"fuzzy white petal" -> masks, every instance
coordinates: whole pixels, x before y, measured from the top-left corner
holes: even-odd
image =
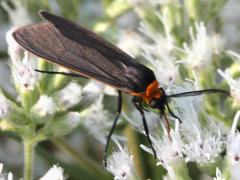
[[[52,98],[46,95],[41,95],[39,99],[35,105],[34,104],[33,111],[37,113],[41,116],[51,115],[55,113],[57,109],[57,107]]]
[[[65,180],[66,178],[65,179],[63,172],[64,174],[64,170],[60,167],[56,165],[53,165],[53,167],[49,169],[47,173],[42,177],[41,176],[40,180]]]
[[[82,90],[81,86],[79,84],[72,82],[71,82],[58,93],[59,99],[58,97],[59,101],[60,106],[61,106],[66,109],[71,107],[75,105],[81,100]]]
[[[135,175],[133,163],[133,155],[132,155],[128,152],[127,148],[122,148],[118,143],[118,150],[114,152],[113,153],[113,154],[108,157],[107,162],[107,170],[113,174],[115,180],[131,180],[135,179],[134,176]]]

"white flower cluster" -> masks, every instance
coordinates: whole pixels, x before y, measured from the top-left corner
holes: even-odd
[[[96,100],[94,104],[93,104],[87,109],[81,112],[82,122],[83,124],[95,138],[104,144],[106,143],[106,136],[108,135],[109,131],[110,127],[111,128],[114,117],[110,112],[105,109],[104,109],[102,101],[103,99],[103,95],[102,95],[97,99]],[[113,137],[114,138],[115,134]]]
[[[226,134],[221,132],[220,129],[221,129],[218,125],[211,123],[208,128],[202,128],[193,123],[192,124],[188,124],[183,121],[183,123],[179,125],[177,122],[175,125],[175,130],[171,129],[170,133],[171,139],[166,135],[160,138],[158,137],[151,137],[154,147],[157,152],[157,157],[159,161],[156,165],[163,165],[170,173],[174,173],[171,168],[173,162],[180,158],[184,158],[186,163],[190,161],[200,163],[202,164],[207,163],[213,163],[220,154],[225,149],[232,165],[232,176],[236,175],[237,168],[235,167],[240,167],[240,135],[236,128],[238,120],[240,116],[240,110],[236,115],[234,119],[232,128],[229,134],[226,139]],[[140,145],[144,150],[152,154],[152,150],[144,145]],[[212,121],[211,118],[207,120]]]
[[[118,148],[112,155],[108,157],[107,162],[107,170],[113,174],[115,180],[132,180],[136,179],[136,176],[133,163],[133,155],[132,155],[128,152],[127,148],[123,148],[117,141],[116,144]]]
[[[38,79],[38,75],[36,71],[34,70],[34,66],[30,60],[29,57],[29,53],[25,51],[23,60],[21,61],[17,59],[11,59],[11,63],[12,67],[13,76],[15,83],[19,86],[20,90],[24,91],[25,90],[33,90],[35,85],[36,85]]]
[[[174,41],[170,32],[167,22],[167,16],[168,15],[164,14],[163,15],[159,15],[159,17],[163,23],[165,28],[165,35],[153,33],[149,30],[147,26],[142,23],[141,26],[140,31],[153,42],[149,44],[149,43],[145,42],[142,46],[142,50],[143,52],[142,54],[149,62],[152,66],[154,68],[157,79],[161,84],[166,85],[175,82],[179,75],[178,69],[178,65],[175,64],[176,59],[173,55],[173,51],[175,46]]]
[[[202,108],[202,96],[197,97],[179,98],[173,99],[174,103],[174,107],[175,113],[184,121],[180,124],[176,119],[175,124],[175,129],[170,129],[170,139],[166,133],[160,137],[157,134],[156,128],[150,128],[154,131],[151,133],[151,138],[154,147],[157,153],[157,157],[158,161],[157,165],[162,165],[168,170],[170,177],[175,177],[172,167],[173,162],[178,161],[180,157],[180,159],[184,159],[186,163],[189,162],[196,162],[202,164],[207,163],[211,163],[215,162],[216,158],[226,149],[232,162],[239,162],[240,156],[239,152],[240,141],[239,134],[236,130],[237,121],[240,115],[240,111],[236,115],[231,132],[231,134],[226,137],[226,133],[221,126],[214,121],[207,113],[203,112],[205,120],[205,125],[203,125],[199,119],[199,113]],[[155,122],[156,117],[151,115],[151,113],[145,113],[148,122]],[[136,127],[139,128],[139,132],[142,132],[142,126],[138,126],[134,121],[127,117],[126,119]],[[144,145],[140,145],[142,149],[151,154],[153,154],[152,149]],[[187,91],[181,87],[175,87],[176,92]],[[198,83],[194,82],[196,88]],[[155,126],[160,124],[155,124]]]
[[[190,28],[190,35],[192,42],[191,46],[189,47],[185,42],[184,45],[184,50],[187,55],[186,61],[184,61],[190,68],[195,69],[202,69],[210,64],[212,57],[213,53],[218,54],[223,51],[224,44],[224,40],[219,36],[221,35],[214,35],[212,36],[208,35],[207,30],[203,22],[199,22],[201,23],[195,23],[196,32],[195,36],[193,32],[193,27]]]
[[[81,100],[82,96],[82,90],[80,85],[76,83],[72,82],[71,81],[68,85],[61,90],[60,91],[58,94],[58,97],[60,106],[66,108],[66,109],[71,107],[77,104]]]
[[[219,69],[218,72],[227,82],[229,84],[231,92],[231,96],[234,97],[234,102],[238,103],[239,105],[240,101],[240,80],[238,79],[233,79],[229,71],[229,69],[228,69],[224,71],[223,71]]]

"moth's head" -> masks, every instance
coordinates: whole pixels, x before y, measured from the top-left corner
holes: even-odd
[[[167,102],[167,97],[163,88],[159,88],[158,91],[159,89],[160,96],[157,98],[153,98],[149,103],[149,105],[151,108],[163,110],[165,109],[165,106]]]

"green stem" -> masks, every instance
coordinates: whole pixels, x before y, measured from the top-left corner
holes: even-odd
[[[23,139],[24,151],[24,180],[32,180],[33,164],[33,157],[35,144],[33,140],[29,139]]]
[[[91,160],[88,158],[87,158],[81,154],[80,154],[75,150],[68,144],[67,144],[63,138],[55,138],[51,139],[52,143],[60,149],[65,152],[71,155],[81,166],[83,168],[87,171],[93,174],[95,174],[99,177],[103,177],[107,175],[103,168],[102,168],[95,163]]]
[[[137,176],[141,177],[141,179],[144,179],[145,175],[144,173],[145,173],[144,169],[142,168],[144,167],[142,163],[140,151],[139,144],[138,140],[136,135],[137,135],[135,131],[130,128],[132,127],[128,126],[127,127],[124,131],[124,133],[126,136],[128,140],[128,147],[130,150],[134,155],[134,165],[136,172]]]

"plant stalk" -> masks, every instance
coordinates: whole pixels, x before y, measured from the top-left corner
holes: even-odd
[[[33,179],[32,175],[33,177],[33,159],[35,144],[33,140],[27,139],[23,139],[24,151],[24,180],[31,180]]]

